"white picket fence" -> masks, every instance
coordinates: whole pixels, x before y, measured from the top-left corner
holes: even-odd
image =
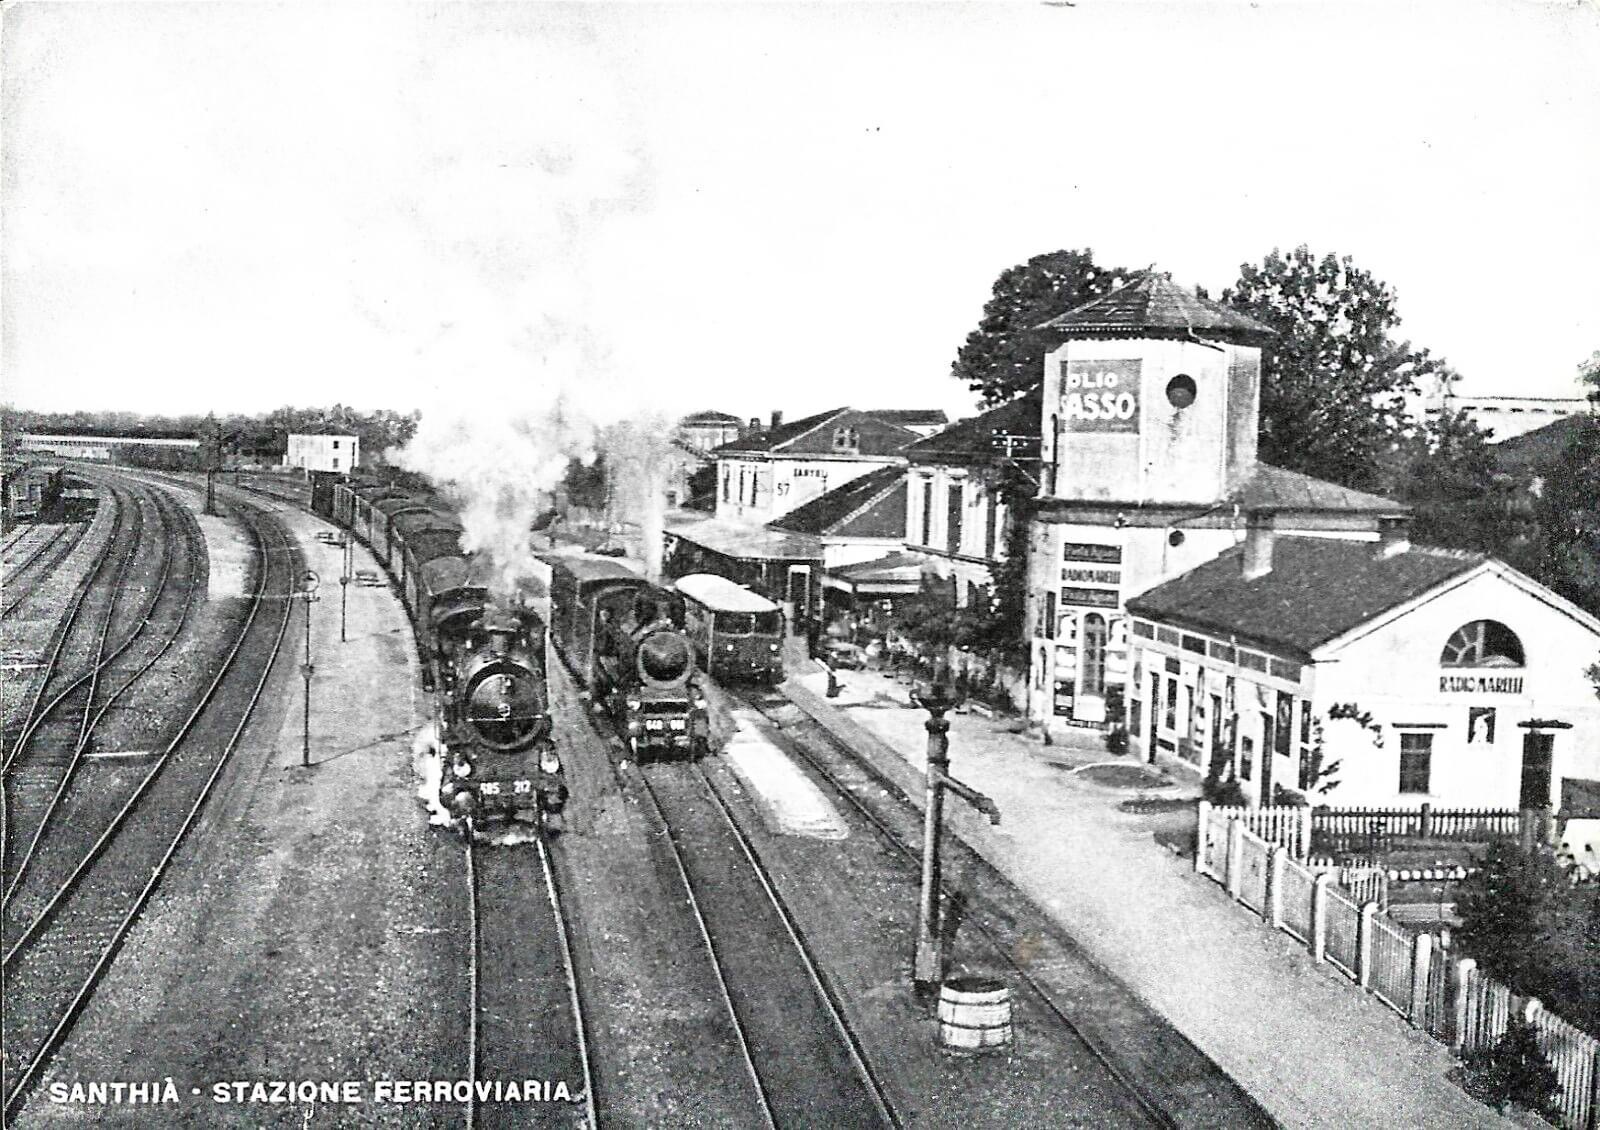
[[[1558,1124],[1570,1130],[1600,1130],[1600,1042],[1547,1011],[1537,1000],[1517,998],[1506,987],[1480,972],[1471,958],[1459,959],[1438,947],[1432,934],[1413,934],[1381,911],[1376,901],[1361,902],[1338,886],[1331,871],[1318,874],[1290,857],[1301,842],[1298,829],[1279,822],[1264,825],[1282,840],[1272,840],[1249,827],[1246,814],[1263,810],[1219,809],[1201,801],[1194,869],[1224,886],[1234,900],[1308,946],[1315,960],[1330,964],[1404,1018],[1462,1054],[1495,1044],[1504,1034],[1513,1014],[1531,1024],[1560,1081]]]

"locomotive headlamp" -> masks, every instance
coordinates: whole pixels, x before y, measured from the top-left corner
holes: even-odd
[[[628,695],[625,699],[625,706],[628,711],[639,711],[642,707],[642,699],[635,695]]]
[[[541,752],[539,764],[542,772],[553,775],[561,771],[561,763],[558,755],[552,747]]]
[[[452,770],[455,775],[464,778],[470,776],[473,768],[470,762],[464,761],[455,761],[452,766]]]

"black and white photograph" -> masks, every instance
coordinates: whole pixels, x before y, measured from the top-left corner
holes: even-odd
[[[2,0],[0,44],[0,1127],[833,1129],[1600,1127],[1600,4],[1589,0],[992,0],[981,3]]]

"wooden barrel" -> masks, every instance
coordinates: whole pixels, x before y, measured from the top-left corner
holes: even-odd
[[[975,1054],[1009,1046],[1012,1040],[1010,989],[1000,981],[984,977],[966,976],[948,979],[942,983],[938,1010],[941,1040],[946,1049],[959,1053]]]

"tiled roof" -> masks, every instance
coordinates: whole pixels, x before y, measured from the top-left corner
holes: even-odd
[[[823,494],[768,524],[771,528],[816,535],[903,538],[905,527],[905,469],[898,465],[890,465],[872,471]],[[893,495],[899,494],[897,519]]]
[[[1191,335],[1256,344],[1275,333],[1270,327],[1226,306],[1201,298],[1151,270],[1120,288],[1042,323],[1037,329],[1054,331],[1060,337],[1187,337]]]
[[[990,460],[995,453],[991,440],[996,432],[1038,437],[1040,430],[1042,395],[1036,390],[978,416],[959,421],[941,432],[910,445],[903,452],[910,459],[941,457],[945,458],[960,457],[965,461],[982,462]]]
[[[830,410],[784,424],[774,429],[751,434],[715,448],[715,453],[728,453],[742,451],[770,451],[825,423],[835,417],[851,410],[847,406]]]
[[[868,414],[887,421],[905,426],[943,425],[948,423],[948,416],[943,410],[931,409],[878,409],[865,410]]]
[[[1315,648],[1487,561],[1485,555],[1417,546],[1381,560],[1376,555],[1376,543],[1279,535],[1274,538],[1271,572],[1250,581],[1242,577],[1242,546],[1223,552],[1219,557],[1129,600],[1128,609],[1136,614],[1212,632],[1231,634],[1309,654]]]
[[[1235,503],[1243,510],[1255,509],[1366,512],[1399,516],[1410,512],[1410,506],[1383,497],[1358,491],[1296,472],[1258,463],[1254,471],[1227,497],[1226,502]]]

